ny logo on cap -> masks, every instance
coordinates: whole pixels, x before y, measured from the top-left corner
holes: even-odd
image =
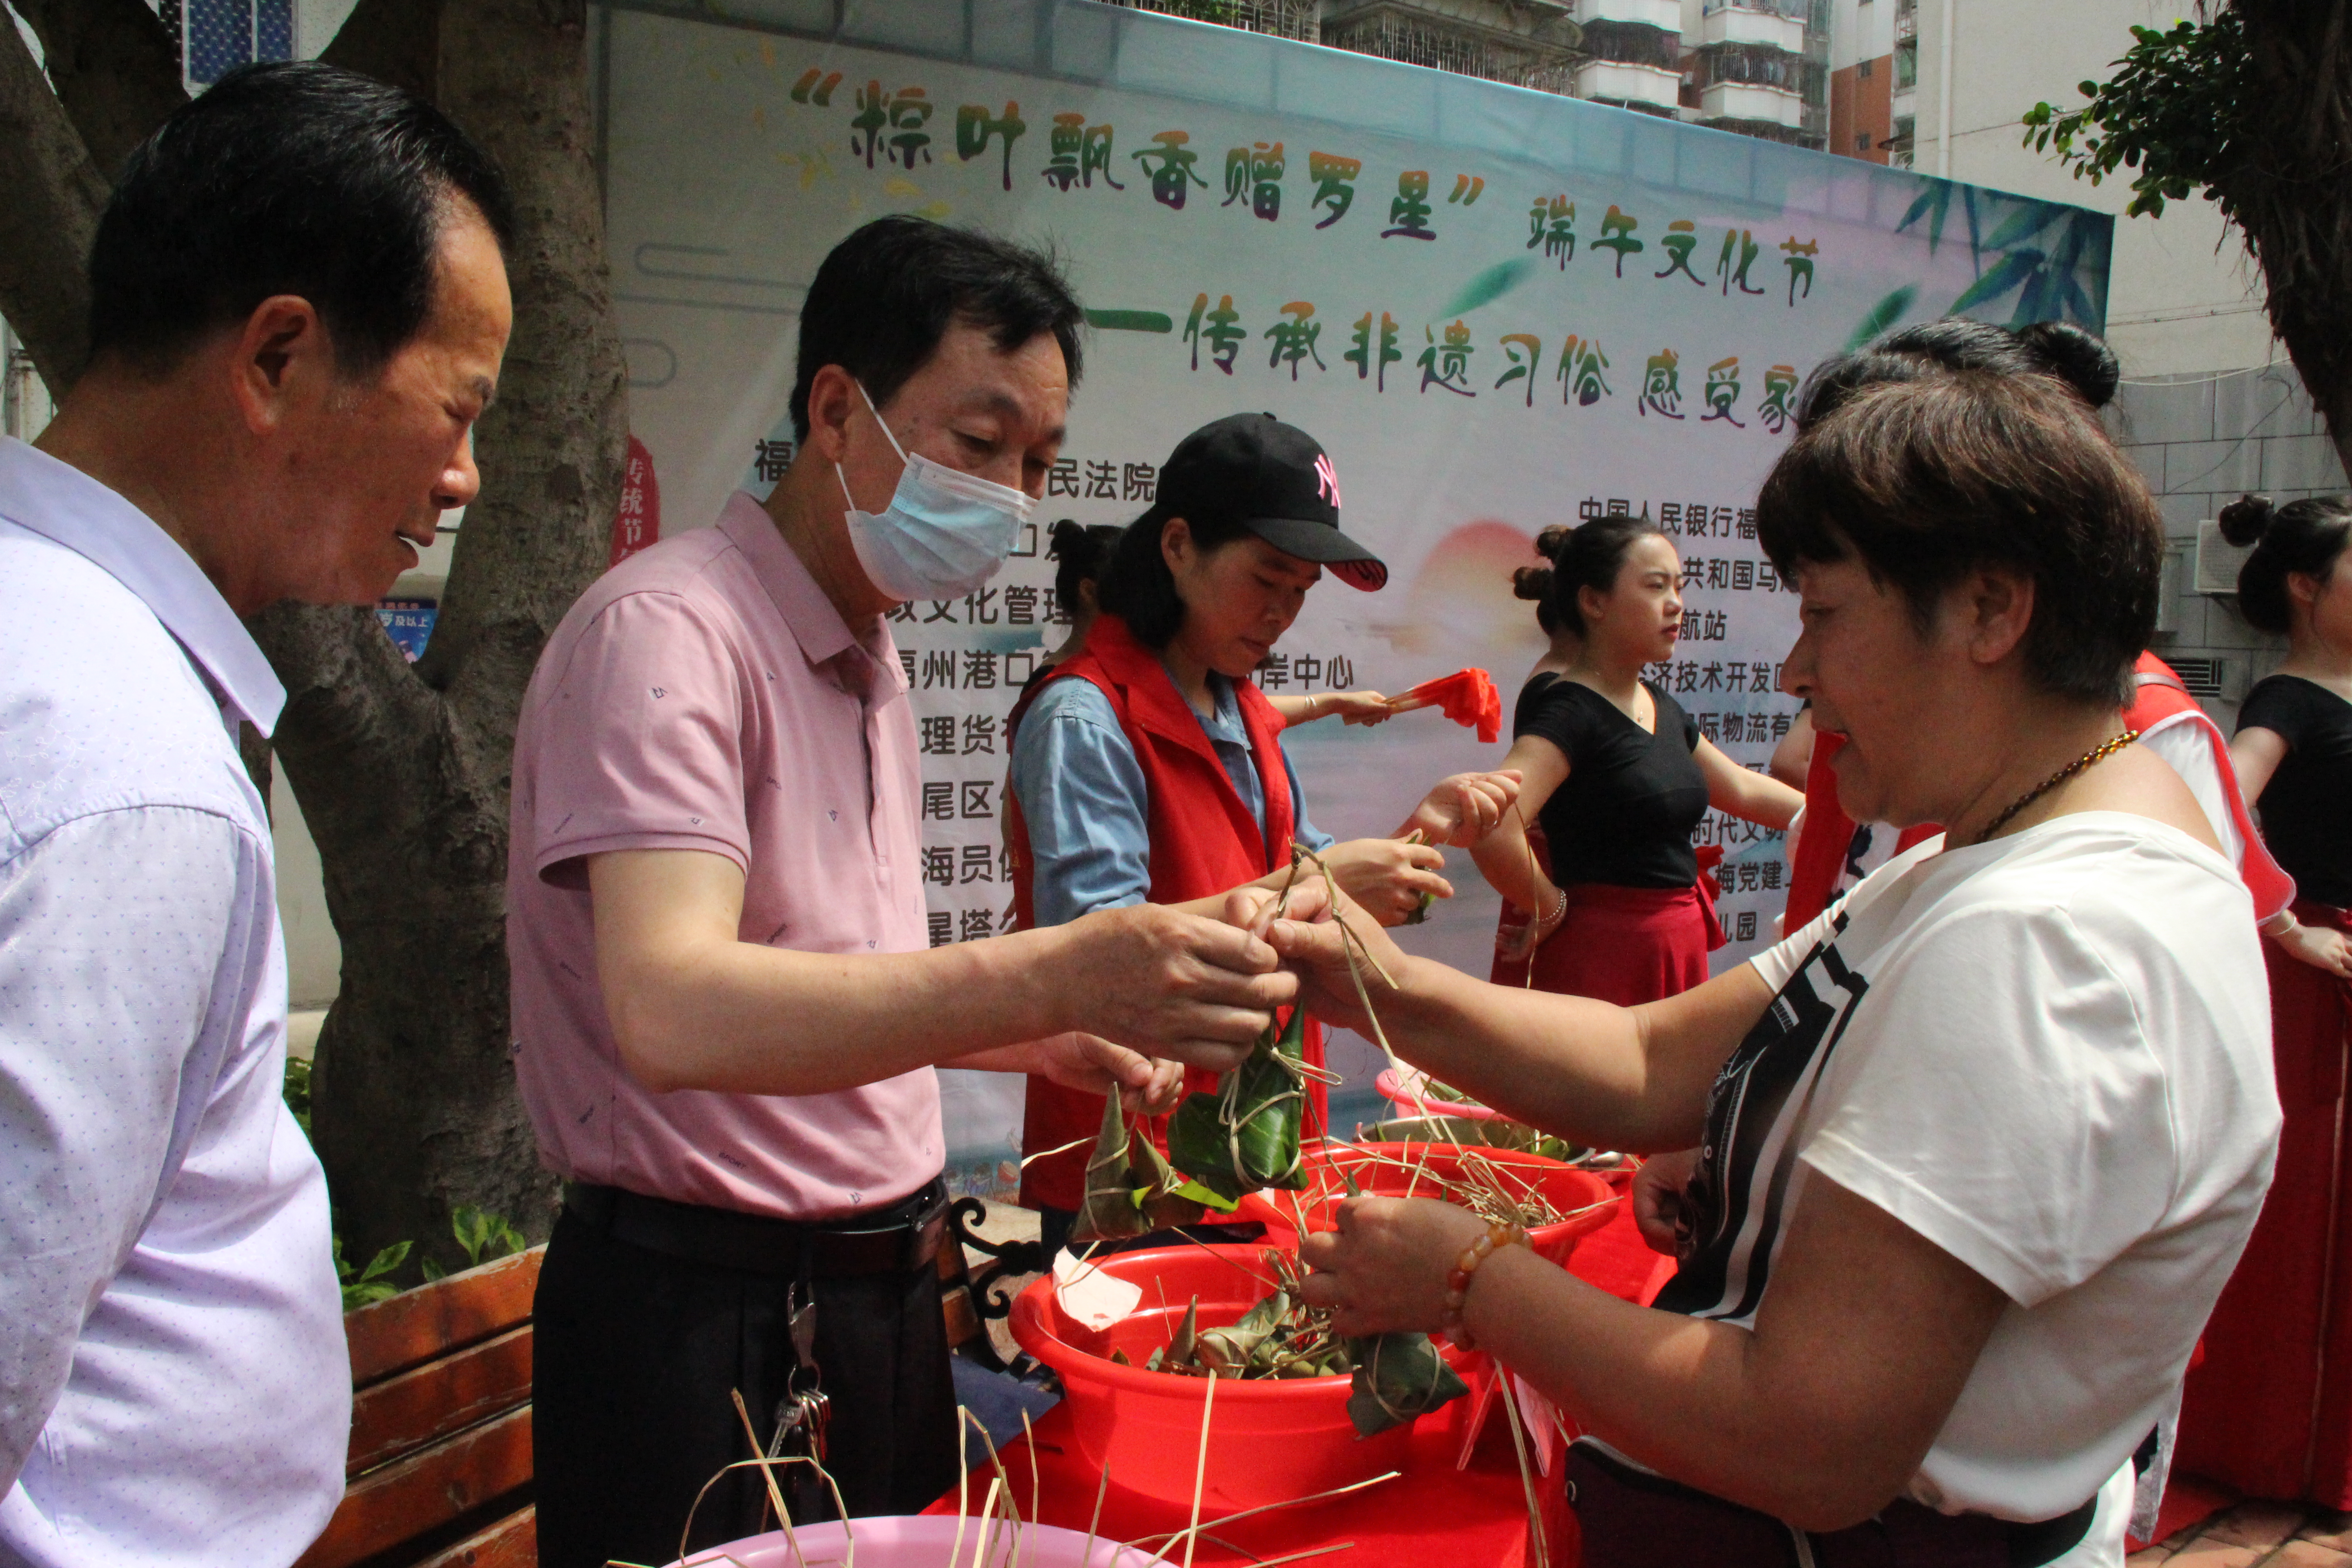
[[[1318,454],[1315,463],[1315,469],[1318,474],[1319,493],[1337,510],[1341,508],[1341,499],[1335,468],[1328,454]]]

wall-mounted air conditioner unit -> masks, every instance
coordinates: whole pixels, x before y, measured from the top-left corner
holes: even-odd
[[[2217,521],[2204,519],[2198,523],[2193,592],[2202,595],[2236,595],[2239,572],[2253,548],[2231,545],[2221,535]]]

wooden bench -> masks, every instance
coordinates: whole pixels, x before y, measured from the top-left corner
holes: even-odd
[[[536,1568],[530,1419],[533,1299],[543,1246],[454,1275],[346,1314],[354,1398],[345,1497],[318,1541],[297,1561],[299,1568]]]
[[[536,1539],[530,1400],[532,1371],[532,1302],[544,1246],[455,1275],[345,1314],[355,1397],[344,1500],[297,1568],[536,1568]],[[970,1235],[986,1209],[968,1197],[956,1205],[938,1258],[942,1308],[951,1346],[993,1370],[1003,1371],[986,1333],[986,1320],[1004,1317],[1010,1306],[1004,1280],[1043,1268],[1043,1249],[1034,1242],[990,1243]],[[976,1272],[966,1268],[966,1244],[990,1259]]]

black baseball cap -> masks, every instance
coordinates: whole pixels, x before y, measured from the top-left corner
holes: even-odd
[[[1244,413],[1227,416],[1197,429],[1180,443],[1160,472],[1156,502],[1139,521],[1152,524],[1170,517],[1230,519],[1285,553],[1325,566],[1338,578],[1362,591],[1383,587],[1389,574],[1383,562],[1339,531],[1339,489],[1332,461],[1312,437],[1266,413]]]

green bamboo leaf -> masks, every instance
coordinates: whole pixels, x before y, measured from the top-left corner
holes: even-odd
[[[1396,1332],[1348,1340],[1347,1345],[1355,1363],[1347,1411],[1360,1437],[1368,1437],[1408,1422],[1467,1393],[1467,1386],[1446,1362],[1428,1335],[1416,1332]]]
[[[1171,1195],[1222,1213],[1230,1214],[1235,1212],[1238,1206],[1238,1200],[1213,1192],[1196,1182],[1187,1180],[1181,1183],[1171,1190]]]
[[[1917,291],[1916,285],[1905,285],[1886,295],[1867,313],[1847,341],[1845,348],[1848,353],[1860,349],[1889,331],[1909,310]]]
[[[1230,1200],[1267,1186],[1297,1189],[1307,1184],[1300,1156],[1300,1132],[1305,1093],[1303,1054],[1304,1008],[1295,1008],[1286,1029],[1271,1043],[1262,1037],[1252,1055],[1221,1079],[1217,1089],[1189,1094],[1168,1125],[1168,1155],[1176,1167],[1212,1192]]]
[[[2068,210],[2057,205],[2019,197],[2017,206],[2001,222],[1986,243],[1986,248],[1997,251],[2007,250],[2037,235],[2055,219],[2063,217]]]
[[[1898,234],[1925,216],[1929,217],[1927,235],[1930,257],[1936,252],[1947,216],[1952,188],[1948,182],[1934,181],[1914,201],[1897,226]]]
[[[1129,1143],[1119,1088],[1113,1082],[1105,1099],[1104,1116],[1084,1174],[1082,1199],[1071,1238],[1080,1243],[1120,1239],[1146,1234],[1150,1226],[1137,1198],[1129,1170]]]
[[[1979,279],[1952,303],[1949,313],[1958,314],[1986,301],[2000,298],[2028,278],[2042,259],[2040,253],[2032,251],[2011,251],[1992,270]]]
[[[1500,262],[1475,274],[1439,314],[1443,318],[1461,317],[1512,289],[1532,271],[1534,264],[1528,258],[1521,258]]]

